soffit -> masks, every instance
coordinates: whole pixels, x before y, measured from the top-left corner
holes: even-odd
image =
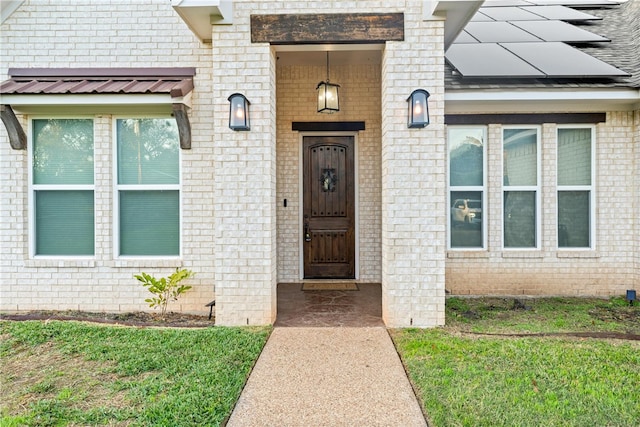
[[[171,0],[171,5],[189,28],[202,42],[207,43],[211,42],[213,24],[219,24],[228,25],[233,23],[233,4],[232,0]]]

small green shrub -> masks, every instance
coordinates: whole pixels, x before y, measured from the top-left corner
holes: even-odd
[[[180,282],[195,275],[191,270],[176,268],[175,272],[166,278],[157,279],[149,274],[143,272],[139,275],[133,276],[138,280],[156,297],[145,299],[145,302],[149,303],[150,307],[156,308],[160,307],[162,319],[165,316],[167,307],[169,301],[177,301],[178,297],[193,287],[179,284]]]

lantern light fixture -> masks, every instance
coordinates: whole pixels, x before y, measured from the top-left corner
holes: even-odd
[[[326,81],[321,81],[316,88],[318,96],[317,105],[317,111],[321,113],[334,113],[339,111],[339,95],[338,93],[339,85],[330,83],[329,76],[329,53],[327,50],[326,55],[326,72],[327,76]]]
[[[250,120],[249,107],[250,103],[246,97],[239,93],[231,94],[228,99],[230,103],[229,120],[229,128],[235,131],[250,131]]]
[[[430,124],[428,105],[427,101],[430,95],[425,89],[418,89],[413,91],[407,100],[408,104],[408,128],[423,128]]]

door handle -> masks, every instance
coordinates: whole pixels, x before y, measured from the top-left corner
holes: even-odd
[[[305,242],[311,242],[311,236],[309,228],[308,215],[305,215],[304,218],[304,238]]]

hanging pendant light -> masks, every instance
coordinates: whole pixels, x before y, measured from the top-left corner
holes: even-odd
[[[319,83],[316,88],[318,93],[317,111],[321,113],[333,113],[339,111],[339,104],[338,91],[339,85],[330,83],[329,78],[329,53],[327,50],[326,56],[327,80]]]

